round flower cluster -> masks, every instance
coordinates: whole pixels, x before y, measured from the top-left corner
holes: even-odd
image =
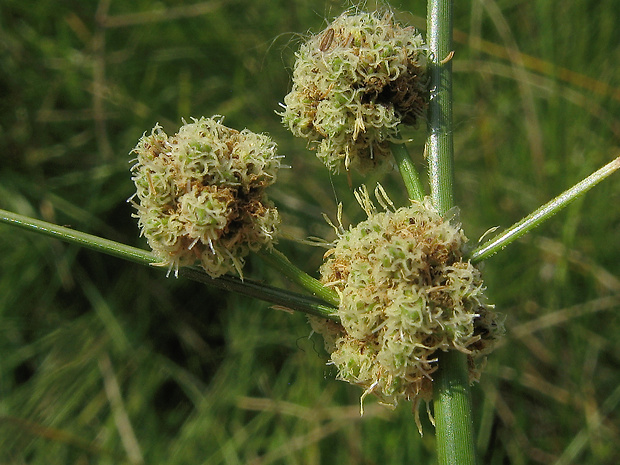
[[[502,333],[502,325],[496,321],[493,306],[486,303],[483,284],[479,271],[470,263],[462,258],[462,248],[466,239],[460,227],[444,220],[433,208],[428,200],[422,203],[412,201],[411,206],[377,213],[366,195],[365,208],[370,217],[353,228],[342,232],[334,248],[326,253],[327,258],[321,269],[322,283],[336,289],[341,300],[338,310],[341,326],[326,320],[313,319],[313,328],[324,336],[327,350],[331,352],[331,362],[338,368],[338,379],[362,386],[365,390],[364,396],[370,393],[377,395],[382,403],[395,405],[401,400],[429,400],[432,396],[432,375],[437,367],[437,351],[458,350],[469,355],[470,378],[475,379],[479,376],[478,367]]]
[[[283,122],[297,136],[309,139],[312,147],[317,149],[317,155],[332,171],[338,171],[343,162],[346,169],[352,166],[363,172],[379,166],[389,155],[389,141],[398,135],[398,125],[402,123],[412,125],[423,115],[427,105],[426,79],[427,49],[420,34],[412,27],[402,27],[394,22],[392,14],[366,13],[352,14],[346,12],[337,18],[321,33],[310,38],[297,53],[293,74],[293,88],[284,100]]]
[[[222,125],[222,118],[217,116],[212,118],[201,118],[181,127],[177,135],[169,136],[157,124],[150,134],[142,137],[133,151],[137,156],[137,162],[132,168],[132,179],[136,185],[139,204],[133,201],[142,233],[155,253],[161,260],[161,264],[177,270],[179,266],[190,265],[198,261],[210,276],[217,277],[234,270],[242,277],[243,256],[264,246],[271,246],[280,219],[277,210],[264,196],[265,188],[275,182],[281,156],[276,155],[276,145],[269,137],[244,130],[240,132]]]

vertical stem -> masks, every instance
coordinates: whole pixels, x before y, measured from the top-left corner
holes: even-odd
[[[429,108],[429,134],[427,142],[427,155],[432,202],[442,215],[454,205],[453,190],[452,88],[452,22],[453,0],[428,0],[427,26],[430,55],[429,69],[431,82]],[[467,373],[466,356],[456,351],[438,353],[438,369],[435,375],[433,400],[435,415],[438,465],[475,465],[476,461],[474,447],[469,386]]]
[[[429,135],[426,146],[429,174],[429,181],[431,188],[431,197],[436,208],[443,214],[453,206],[453,150],[452,127],[452,65],[451,61],[452,45],[452,0],[428,0],[428,41],[431,55],[429,65],[430,78],[429,125]]]
[[[457,351],[440,352],[438,359],[439,367],[434,378],[434,413],[435,417],[438,464],[443,465],[476,465],[473,435],[473,424],[471,418],[471,403],[466,360],[466,355]]]

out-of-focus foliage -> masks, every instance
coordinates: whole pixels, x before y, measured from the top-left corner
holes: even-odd
[[[127,263],[0,225],[0,462],[9,464],[126,463],[234,464],[433,463],[432,427],[420,438],[407,405],[392,412],[366,398],[364,418],[359,417],[360,390],[335,380],[321,343],[304,318],[165,275],[160,271]],[[173,134],[183,118],[225,114],[227,126],[271,134],[289,166],[269,193],[282,215],[284,236],[279,247],[308,272],[317,273],[324,250],[295,242],[309,236],[336,237],[320,214],[335,216],[337,202],[343,202],[345,226],[364,217],[350,190],[362,182],[358,174],[330,176],[312,151],[286,131],[275,111],[289,89],[293,54],[308,31],[317,32],[343,11],[340,2],[287,0],[227,1],[3,1],[0,5],[0,131],[1,140],[0,207],[145,248],[126,200],[132,193],[129,152],[143,133],[158,123]],[[523,2],[482,0],[455,4],[455,97],[456,197],[466,234],[475,239],[492,226],[506,227],[619,154],[620,137],[619,10],[615,1]],[[483,271],[490,299],[506,317],[507,337],[473,390],[478,445],[483,463],[545,463],[618,464],[618,446],[620,254],[620,184],[614,176],[530,236],[489,260]],[[425,5],[421,2],[393,3],[397,20],[424,26]],[[424,125],[404,135],[416,162],[423,168]],[[258,260],[250,259],[244,274],[286,286]],[[404,205],[405,191],[395,172],[381,182],[397,205]]]

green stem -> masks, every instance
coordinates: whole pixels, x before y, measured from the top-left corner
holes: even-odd
[[[429,134],[426,147],[428,163],[429,181],[431,189],[431,197],[434,205],[442,215],[453,207],[453,149],[452,126],[452,65],[450,57],[452,50],[452,0],[429,0],[427,26],[430,55],[429,65],[430,81],[430,93],[428,117],[429,121]]]
[[[234,292],[268,302],[284,308],[293,310],[339,322],[339,319],[336,314],[336,309],[330,305],[326,305],[324,301],[309,296],[305,296],[290,291],[247,279],[242,280],[233,276],[225,275],[215,279],[210,277],[201,269],[194,267],[179,268],[179,275],[188,279],[195,281],[227,291]]]
[[[486,242],[477,248],[471,253],[470,258],[472,263],[479,262],[491,256],[545,221],[565,207],[573,201],[620,168],[620,157],[618,157],[558,196],[500,234]]]
[[[424,200],[425,193],[418,173],[406,147],[405,144],[401,144],[391,143],[391,149],[404,182],[410,199],[420,201]]]
[[[429,134],[426,147],[431,198],[434,206],[443,215],[454,206],[453,183],[452,94],[452,20],[453,4],[452,0],[428,0],[427,27],[430,56],[429,64],[430,80],[429,119]],[[434,407],[435,415],[438,464],[474,465],[476,461],[471,423],[471,407],[467,371],[466,356],[454,350],[438,355],[438,368],[434,376]]]
[[[210,277],[201,269],[190,267],[179,268],[179,275],[195,281],[228,291],[232,291],[268,302],[275,305],[338,321],[335,308],[316,298],[299,294],[246,279],[242,280],[231,276],[224,276],[214,279]],[[159,261],[153,253],[147,251],[61,226],[10,212],[0,209],[0,222],[12,225],[97,251],[143,265],[150,265]]]
[[[339,305],[339,296],[335,291],[326,287],[319,281],[301,270],[296,266],[281,252],[276,249],[272,249],[269,251],[261,251],[257,254],[270,265],[282,273],[292,281],[299,285],[310,292],[317,297],[336,307]]]
[[[473,437],[473,423],[471,417],[471,404],[466,355],[454,350],[446,352],[440,352],[438,358],[438,369],[434,377],[434,410],[438,459],[439,465],[476,465]]]

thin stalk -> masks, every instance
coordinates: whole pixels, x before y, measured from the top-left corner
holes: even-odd
[[[391,150],[394,157],[408,193],[409,198],[413,200],[421,201],[424,199],[425,193],[418,173],[406,147],[404,144],[391,143]]]
[[[207,275],[203,270],[193,267],[184,267],[179,269],[178,275],[198,282],[221,289],[238,293],[265,301],[278,306],[338,321],[338,317],[335,314],[336,309],[319,299],[267,285],[247,279],[242,280],[231,276],[224,276],[214,279]],[[151,265],[160,261],[153,253],[137,248],[54,224],[10,212],[0,209],[0,222],[15,226],[97,251],[143,265]]]
[[[443,215],[454,206],[453,188],[454,180],[453,164],[452,111],[452,26],[453,4],[452,0],[428,0],[427,30],[430,55],[429,66],[430,77],[429,122],[429,134],[426,148],[431,198],[434,206]],[[476,461],[473,438],[469,386],[467,375],[466,356],[455,351],[450,351],[438,355],[438,369],[435,374],[433,403],[435,415],[438,464],[443,465],[475,465]]]
[[[179,268],[179,275],[188,279],[195,281],[227,291],[234,292],[268,302],[284,309],[289,309],[324,318],[339,322],[339,318],[336,314],[336,308],[326,304],[323,300],[300,294],[247,279],[242,280],[233,276],[225,275],[215,279],[210,277],[201,269],[194,267]]]
[[[279,271],[294,282],[310,292],[315,296],[336,307],[339,305],[339,296],[335,291],[326,287],[318,280],[307,274],[296,266],[281,252],[274,248],[268,251],[261,251],[257,254],[270,265]]]
[[[618,157],[583,180],[533,212],[500,234],[486,242],[477,248],[471,253],[470,258],[472,263],[479,262],[491,256],[545,221],[568,205],[604,179],[620,168],[620,157]]]

